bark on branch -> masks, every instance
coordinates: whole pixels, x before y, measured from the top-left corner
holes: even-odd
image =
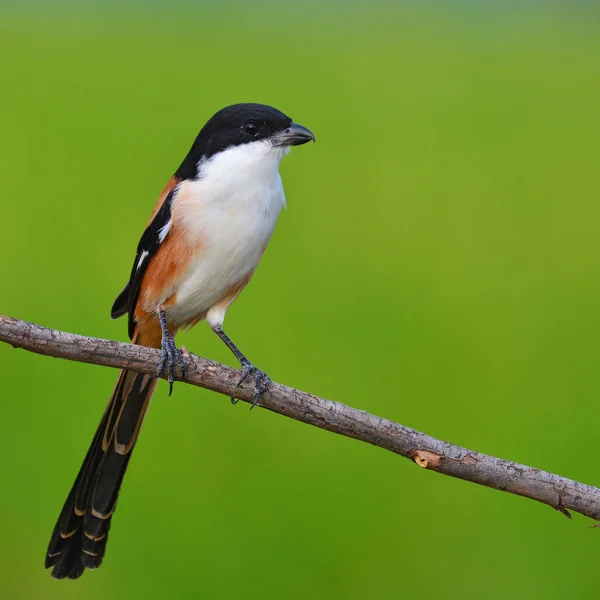
[[[531,467],[466,449],[437,439],[389,420],[273,382],[260,399],[259,406],[308,424],[375,445],[410,459],[423,468],[529,498],[550,505],[570,518],[569,509],[600,521],[600,489]],[[158,366],[160,351],[153,349],[119,342],[87,337],[46,328],[0,315],[0,340],[15,347],[54,357],[118,368],[125,368],[146,373],[154,373]],[[234,396],[248,402],[252,401],[252,383],[238,388],[239,370],[187,353],[186,383],[209,389],[227,396]]]

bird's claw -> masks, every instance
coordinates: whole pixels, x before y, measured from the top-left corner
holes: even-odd
[[[255,374],[255,382],[253,398],[251,409],[257,404],[261,394],[265,392],[270,385],[271,381],[270,377],[264,372],[260,370],[247,360],[242,363],[242,375],[236,387],[240,387],[251,374]],[[232,404],[236,404],[239,400],[232,396],[231,399]]]
[[[179,366],[181,373],[181,378],[185,378],[185,364],[183,355],[177,346],[172,336],[163,334],[161,348],[161,356],[159,365],[156,374],[157,378],[161,376],[168,362],[168,375],[167,380],[169,384],[169,397],[172,393],[175,371],[175,362]]]

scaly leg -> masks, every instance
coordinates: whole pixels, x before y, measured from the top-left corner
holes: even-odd
[[[212,329],[228,347],[240,362],[242,372],[242,376],[238,383],[238,388],[251,374],[255,374],[255,383],[252,409],[257,403],[261,394],[268,389],[271,381],[268,375],[254,366],[238,348],[220,326],[217,326]],[[231,401],[235,404],[238,400],[231,396]]]
[[[167,326],[166,315],[164,310],[160,310],[158,314],[162,333],[161,360],[156,374],[157,378],[161,376],[168,361],[168,371],[169,395],[171,395],[173,387],[174,379],[175,362],[177,362],[181,372],[181,377],[185,378],[185,365],[182,353],[178,348],[173,337],[170,333]]]

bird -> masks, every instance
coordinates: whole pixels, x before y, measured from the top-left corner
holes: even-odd
[[[173,340],[177,331],[204,320],[229,348],[241,364],[240,384],[254,376],[253,406],[271,380],[242,353],[222,328],[227,310],[250,280],[266,248],[286,199],[278,166],[291,147],[315,141],[313,133],[275,108],[264,104],[242,103],[225,107],[212,116],[201,129],[185,158],[163,189],[139,242],[128,283],[116,299],[111,310],[112,319],[128,314],[128,333],[132,343],[161,350],[160,363],[156,374],[145,374],[125,369],[120,372],[115,388],[71,490],[58,517],[47,551],[45,565],[56,579],[77,579],[87,570],[101,566],[120,488],[148,406],[159,376],[166,375],[171,394],[177,368],[185,379],[185,358]]]

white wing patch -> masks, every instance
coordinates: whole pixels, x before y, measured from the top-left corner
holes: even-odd
[[[172,222],[172,219],[169,220],[164,226],[159,229],[158,234],[158,244],[162,243],[168,234],[170,230]],[[145,249],[141,254],[136,266],[136,270],[140,269],[146,260],[150,253]]]
[[[146,251],[143,251],[139,259],[137,264],[136,269],[139,269],[142,265],[148,256],[150,254]]]
[[[166,237],[170,230],[172,223],[172,219],[170,219],[160,230],[159,228],[158,235],[159,243],[162,243]]]

